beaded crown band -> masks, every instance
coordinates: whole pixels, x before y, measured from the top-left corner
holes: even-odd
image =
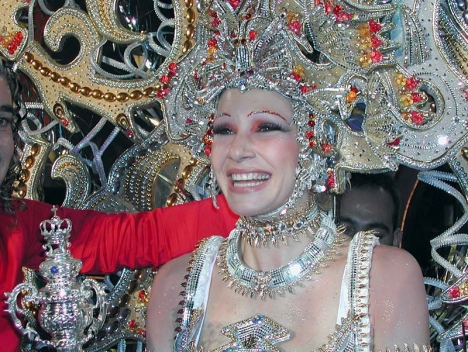
[[[298,140],[301,145],[300,170],[301,189],[313,184],[319,189],[342,190],[345,182],[344,171],[372,172],[397,169],[398,162],[421,168],[431,168],[449,160],[468,138],[463,122],[467,117],[464,87],[468,85],[450,66],[439,68],[447,62],[438,43],[429,20],[437,10],[437,2],[420,4],[414,10],[410,1],[404,0],[398,5],[346,0],[295,0],[286,2],[262,0],[214,0],[199,3],[199,19],[195,46],[177,64],[177,72],[164,76],[165,92],[163,103],[169,138],[175,142],[183,143],[191,147],[195,156],[205,159],[204,150],[211,141],[207,131],[221,93],[228,88],[237,88],[243,91],[256,88],[273,90],[291,99],[295,113],[294,121],[298,128]],[[424,63],[430,62],[432,69]]]

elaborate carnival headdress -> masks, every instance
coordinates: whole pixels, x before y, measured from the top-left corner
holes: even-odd
[[[211,125],[219,96],[226,89],[237,88],[242,91],[255,88],[274,90],[291,99],[294,111],[294,121],[298,128],[298,140],[301,146],[300,170],[303,187],[314,185],[319,189],[327,188],[338,193],[343,190],[345,171],[374,172],[397,168],[398,163],[405,163],[417,167],[431,167],[446,161],[454,145],[460,146],[466,138],[463,122],[466,111],[457,107],[456,100],[465,99],[459,77],[419,65],[429,50],[424,41],[424,29],[410,11],[394,5],[365,5],[350,1],[301,1],[285,4],[263,0],[257,1],[216,0],[201,5],[195,46],[160,79],[165,84],[164,103],[168,135],[173,141],[186,143],[197,157],[209,154],[211,142]],[[405,52],[407,43],[411,42],[412,52]],[[413,64],[416,70],[409,69]]]

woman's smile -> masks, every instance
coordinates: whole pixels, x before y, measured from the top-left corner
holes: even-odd
[[[231,184],[233,188],[250,188],[259,186],[264,184],[271,178],[271,174],[264,172],[249,172],[245,173],[239,172],[233,172],[230,176],[232,182]]]

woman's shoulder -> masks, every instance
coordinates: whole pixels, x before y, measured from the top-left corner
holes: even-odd
[[[182,279],[187,273],[188,268],[198,264],[195,263],[200,262],[199,265],[207,264],[210,260],[206,256],[216,256],[221,242],[225,238],[218,236],[212,236],[202,240],[198,243],[197,248],[194,252],[180,256],[168,262],[159,269],[156,277],[160,279],[159,281],[165,280],[170,280],[177,277],[177,278]],[[208,250],[211,254],[207,254]],[[202,258],[199,260],[196,258]]]
[[[155,280],[165,282],[169,279],[172,279],[178,277],[181,281],[184,275],[179,275],[184,272],[185,272],[188,267],[190,261],[192,257],[192,253],[186,254],[171,260],[159,268],[156,275]]]
[[[406,292],[412,292],[414,297],[418,297],[425,302],[425,296],[422,271],[418,263],[410,253],[402,249],[388,246],[381,245],[375,247],[372,262],[370,276],[370,285],[371,291],[378,294],[379,300],[384,299],[392,299],[392,297],[399,297]]]
[[[379,245],[374,248],[374,253],[371,266],[384,269],[388,272],[388,269],[392,269],[391,271],[402,269],[407,273],[414,270],[420,274],[420,267],[418,263],[412,255],[406,251],[397,247],[388,246],[384,245]]]

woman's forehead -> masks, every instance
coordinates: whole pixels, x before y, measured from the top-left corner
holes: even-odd
[[[266,110],[275,111],[283,115],[292,116],[293,111],[292,106],[289,100],[280,94],[274,91],[268,90],[254,89],[243,92],[237,89],[231,89],[224,92],[221,97],[216,110],[220,113],[227,112],[224,110],[240,110],[247,113],[251,112],[253,110]]]

